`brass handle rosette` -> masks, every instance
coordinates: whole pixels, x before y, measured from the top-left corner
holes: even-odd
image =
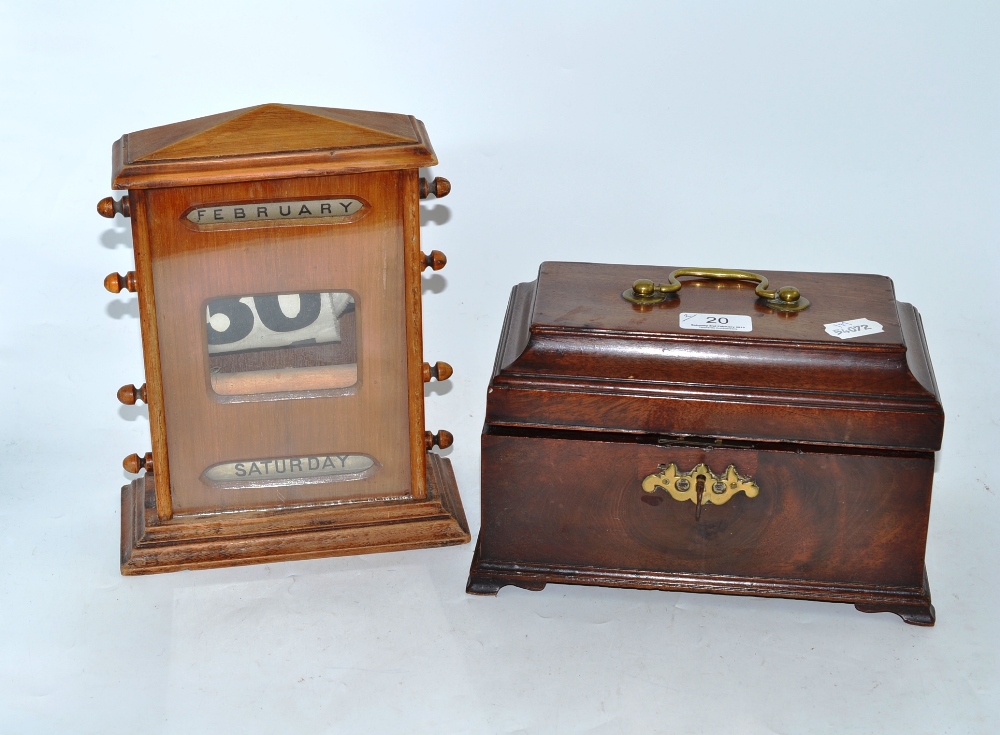
[[[700,463],[687,473],[680,473],[676,464],[671,463],[667,465],[659,465],[660,472],[645,477],[642,482],[642,490],[647,493],[653,493],[662,488],[674,499],[681,502],[690,501],[696,504],[695,517],[699,521],[702,507],[709,504],[723,505],[739,492],[743,492],[751,499],[759,494],[759,488],[752,478],[740,476],[731,464],[722,476],[715,475],[704,463]]]
[[[683,284],[677,279],[686,276],[718,280],[727,280],[748,281],[758,283],[755,292],[770,308],[781,311],[800,311],[809,307],[810,303],[793,285],[770,290],[768,278],[752,272],[739,270],[707,268],[679,268],[670,273],[667,284],[656,284],[648,279],[637,279],[630,288],[622,292],[622,298],[634,304],[649,305],[660,303],[666,299],[667,295],[679,291]]]

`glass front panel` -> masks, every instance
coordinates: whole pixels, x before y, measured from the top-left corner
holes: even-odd
[[[151,239],[157,334],[162,379],[169,486],[175,514],[190,514],[402,498],[412,493],[411,437],[404,258],[404,223],[397,171],[366,174],[150,190],[145,195],[155,237]],[[329,218],[322,204],[338,205],[346,215]],[[245,223],[241,215],[259,214],[259,221]]]

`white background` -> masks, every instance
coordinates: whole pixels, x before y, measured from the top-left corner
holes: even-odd
[[[3,200],[0,359],[0,733],[995,733],[1000,727],[997,660],[998,500],[997,276],[1000,217],[1000,16],[997,3],[807,2],[624,4],[453,3],[0,3],[0,196]],[[105,293],[102,278],[133,263],[127,223],[99,218],[93,207],[109,191],[111,143],[126,132],[270,101],[411,113],[424,120],[454,194],[424,207],[423,247],[448,253],[448,268],[425,281],[425,356],[453,364],[456,377],[427,396],[428,427],[455,433],[452,459],[474,536],[479,529],[479,442],[486,386],[510,287],[533,277],[542,259],[886,274],[922,314],[948,420],[936,478],[926,562],[939,621],[933,629],[908,626],[892,615],[863,615],[848,605],[549,585],[539,594],[506,587],[497,598],[473,598],[463,592],[473,546],[131,578],[118,573],[120,461],[149,447],[146,410],[118,405],[115,390],[143,380],[136,299]]]

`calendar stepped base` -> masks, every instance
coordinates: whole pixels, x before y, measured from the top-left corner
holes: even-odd
[[[153,475],[147,475],[122,488],[121,574],[132,575],[325,557],[404,550],[462,544],[470,541],[470,534],[450,461],[430,451],[427,455],[427,499],[418,500],[386,501],[348,504],[300,510],[257,511],[192,517],[179,515],[163,523],[156,517]]]

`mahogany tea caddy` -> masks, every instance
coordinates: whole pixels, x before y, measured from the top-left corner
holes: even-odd
[[[505,584],[538,591],[550,582],[795,598],[851,603],[864,612],[894,612],[913,625],[932,625],[935,618],[924,563],[935,454],[941,445],[944,416],[919,315],[911,305],[896,301],[891,280],[877,275],[765,272],[575,263],[542,263],[537,280],[514,287],[489,385],[482,443],[482,525],[468,581],[470,594],[495,594]]]

